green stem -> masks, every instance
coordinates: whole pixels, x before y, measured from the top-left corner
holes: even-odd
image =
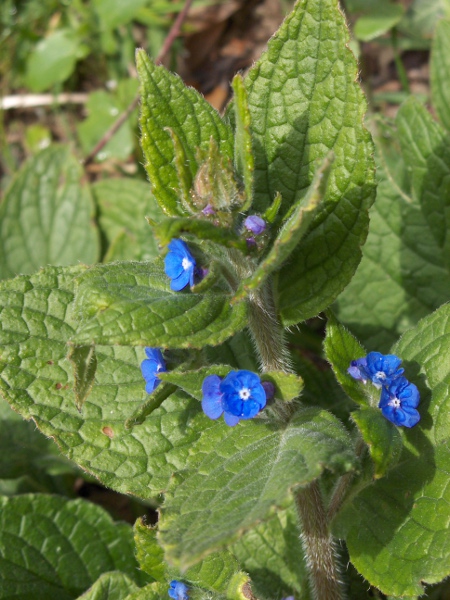
[[[318,483],[315,481],[305,488],[296,493],[296,505],[302,525],[302,542],[306,557],[313,597],[319,600],[342,600],[343,593],[335,558],[336,554],[333,540],[329,532],[327,515],[323,504],[322,497]]]
[[[317,482],[313,482],[296,494],[295,500],[302,527],[302,540],[308,568],[313,596],[318,600],[340,600],[343,596],[335,558],[336,554],[333,540],[329,531],[327,514],[324,508],[321,492]],[[249,297],[249,328],[260,358],[262,371],[279,370],[288,373],[292,372],[289,357],[284,338],[284,332],[275,312],[272,292],[272,288],[267,283],[259,290],[252,293]],[[293,403],[283,403],[284,412],[283,417],[284,422],[288,421],[293,411]]]

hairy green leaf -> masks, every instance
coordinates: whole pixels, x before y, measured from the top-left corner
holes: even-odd
[[[154,194],[163,211],[170,216],[182,215],[184,211],[179,200],[179,186],[177,168],[174,160],[176,155],[173,142],[168,128],[174,132],[184,148],[191,172],[192,182],[198,168],[197,158],[199,150],[208,151],[211,137],[216,141],[223,156],[233,160],[234,143],[231,129],[222,120],[218,114],[194,88],[187,88],[180,78],[161,67],[156,67],[143,50],[138,50],[136,56],[137,68],[141,84],[141,143],[146,161],[146,167]]]
[[[406,166],[411,170],[412,195],[420,205],[425,218],[438,245],[442,250],[447,266],[450,261],[450,184],[450,135],[437,123],[433,119],[425,107],[420,104],[415,98],[413,96],[402,105],[396,118],[401,147]]]
[[[74,389],[77,409],[81,410],[84,403],[93,386],[97,367],[97,358],[95,352],[95,346],[73,346],[70,351],[67,357],[72,362],[74,369]]]
[[[248,103],[247,92],[241,75],[237,74],[233,79],[232,86],[234,93],[233,103],[236,129],[235,130],[235,160],[236,168],[243,178],[246,197],[242,210],[247,210],[251,207],[253,192],[253,183],[254,161],[252,147],[251,128],[251,121]]]
[[[250,277],[243,281],[234,298],[234,302],[241,300],[250,292],[259,288],[275,270],[281,266],[301,241],[314,218],[318,208],[325,195],[333,157],[329,154],[315,174],[313,181],[306,195],[293,206],[288,217],[283,224],[268,253],[264,258]]]
[[[357,65],[348,47],[348,32],[336,0],[300,0],[268,45],[268,50],[250,71],[245,81],[248,90],[255,159],[254,209],[263,213],[278,191],[283,199],[284,212],[306,194],[318,167],[331,150],[335,156],[323,209],[315,218],[306,237],[279,274],[280,308],[282,319],[287,324],[296,323],[317,313],[331,303],[350,280],[361,258],[361,247],[367,235],[368,223],[367,211],[374,198],[372,146],[370,136],[362,124],[366,103],[357,82]]]
[[[197,562],[208,554],[221,548],[258,522],[267,519],[276,506],[281,506],[289,496],[289,490],[296,486],[306,485],[320,475],[325,467],[342,473],[352,468],[354,459],[350,439],[341,424],[329,413],[315,409],[305,409],[298,413],[286,429],[278,429],[260,420],[242,422],[234,428],[229,428],[222,422],[215,423],[192,450],[196,462],[195,473],[187,477],[175,490],[172,497],[168,495],[160,526],[161,533],[160,538],[169,562],[183,569]]]
[[[94,385],[79,414],[75,404],[73,367],[67,357],[68,351],[67,341],[72,336],[77,325],[77,316],[73,309],[74,277],[85,271],[84,267],[65,268],[50,268],[30,277],[23,276],[0,284],[0,389],[3,396],[24,418],[33,420],[45,435],[54,439],[64,454],[113,489],[145,498],[153,497],[166,488],[174,472],[184,468],[192,444],[209,421],[203,414],[198,402],[179,392],[170,397],[141,424],[130,430],[125,427],[125,421],[146,401],[145,384],[139,366],[145,356],[142,348],[96,346],[97,367]]]
[[[92,187],[93,194],[99,209],[99,224],[109,246],[106,258],[108,260],[150,260],[158,256],[157,244],[145,217],[159,218],[160,212],[156,199],[152,196],[148,183],[139,180],[122,178],[120,179],[107,179],[96,182]],[[124,239],[119,252],[117,247],[111,249],[111,244],[117,243],[118,235],[123,235]]]
[[[230,295],[220,287],[209,290],[205,293],[175,292],[170,290],[169,279],[164,273],[162,261],[150,263],[119,263],[92,268],[79,278],[77,297],[77,310],[82,321],[71,342],[82,345],[94,343],[99,344],[143,345],[152,347],[191,348],[200,348],[207,344],[218,344],[246,326],[246,306],[230,307]]]
[[[260,600],[271,600],[291,595],[295,591],[302,600],[310,600],[307,571],[303,558],[303,550],[300,538],[300,530],[294,507],[279,510],[271,517],[243,535],[230,548],[250,576],[255,594]]]
[[[396,130],[387,130],[387,142],[394,147],[391,157],[382,146],[383,139],[380,135],[377,176],[379,180],[377,199],[370,213],[371,223],[369,235],[363,251],[363,260],[354,278],[338,299],[336,308],[338,317],[370,351],[387,352],[400,335],[448,299],[450,295],[450,276],[439,248],[430,230],[420,206],[404,189],[409,183],[409,178],[398,147],[395,144]]]
[[[144,580],[139,576],[133,550],[133,539],[131,527],[123,523],[114,523],[109,515],[100,507],[82,500],[68,500],[59,496],[31,494],[8,498],[0,497],[0,574],[2,581],[1,598],[19,598],[23,600],[47,600],[51,598],[66,600],[77,598],[105,572],[119,570],[134,581]]]
[[[93,204],[88,187],[80,183],[82,172],[77,160],[71,155],[69,148],[55,145],[44,150],[27,162],[15,177],[0,206],[0,278],[6,278],[21,273],[28,274],[48,265],[71,265],[80,261],[89,264],[97,261],[99,250],[99,238],[97,229],[93,223]]]
[[[104,574],[93,584],[91,588],[76,600],[125,600],[128,596],[130,594],[139,590],[140,588],[136,584],[136,583],[123,573],[117,571],[113,571]]]
[[[420,389],[421,402],[418,408],[422,419],[413,429],[401,432],[405,446],[397,466],[384,477],[366,488],[348,503],[338,521],[338,535],[345,538],[352,562],[361,574],[384,593],[397,597],[421,595],[423,591],[421,582],[437,583],[450,574],[450,533],[448,527],[448,507],[450,500],[448,481],[448,470],[450,451],[447,443],[450,425],[450,363],[448,359],[450,351],[450,305],[446,304],[424,319],[413,329],[409,330],[393,348],[393,352],[403,358],[408,376]]]

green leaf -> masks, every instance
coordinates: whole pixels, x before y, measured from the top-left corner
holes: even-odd
[[[50,598],[65,600],[76,598],[97,580],[106,571],[120,571],[136,582],[140,579],[133,551],[133,540],[131,527],[123,523],[114,523],[109,515],[100,507],[82,500],[70,500],[57,496],[30,494],[9,498],[0,497],[0,574],[2,581],[2,597],[26,600],[46,600]]]
[[[450,77],[450,20],[441,20],[437,25],[432,47],[430,66],[431,85],[433,105],[441,122],[448,131],[450,130],[450,92],[448,88],[448,81]]]
[[[359,410],[352,413],[352,418],[356,423],[364,441],[368,445],[370,455],[374,463],[374,478],[377,479],[386,475],[387,471],[397,464],[401,455],[402,445],[402,440],[397,428],[383,416],[379,408],[368,407],[364,407]]]
[[[403,31],[410,36],[416,36],[420,38],[430,38],[432,37],[437,24],[442,17],[450,17],[450,4],[449,0],[413,0],[412,4],[400,25]]]
[[[97,182],[91,187],[99,212],[99,224],[109,246],[116,240],[120,234],[124,235],[120,256],[120,260],[151,260],[159,255],[157,245],[145,217],[159,219],[160,211],[155,199],[150,192],[149,184],[140,180],[120,178],[121,179],[105,179]],[[107,257],[111,260],[118,260],[117,249],[113,250],[110,246]]]
[[[397,25],[403,17],[405,10],[402,5],[393,3],[389,0],[346,0],[347,9],[354,13],[362,13],[357,20],[354,26],[354,33],[355,37],[362,41],[369,41],[384,34]]]
[[[397,597],[421,595],[423,590],[420,582],[436,583],[450,574],[450,534],[448,526],[450,495],[448,483],[448,470],[450,451],[447,443],[450,425],[450,363],[448,359],[450,348],[450,305],[446,304],[420,322],[417,327],[408,331],[391,350],[403,358],[408,376],[420,389],[421,402],[418,408],[422,419],[413,429],[401,432],[405,446],[397,466],[384,477],[365,489],[348,503],[340,517],[337,534],[345,538],[353,564],[368,581],[383,592]]]
[[[125,600],[160,600],[167,597],[169,582],[163,584],[159,582],[155,582],[148,585],[142,588],[138,591],[131,594],[126,597]],[[194,598],[191,600],[195,600]]]
[[[248,92],[255,158],[254,209],[263,213],[279,191],[282,195],[284,212],[307,193],[317,167],[332,150],[335,156],[323,209],[315,218],[308,233],[288,264],[279,273],[280,311],[284,324],[292,324],[317,314],[332,302],[350,280],[361,258],[361,247],[367,235],[368,223],[367,211],[374,198],[372,146],[370,136],[362,124],[366,103],[357,82],[357,64],[348,46],[348,32],[336,0],[300,0],[268,45],[268,50],[250,71],[245,81]]]
[[[411,170],[411,178],[412,194],[414,198],[420,205],[425,218],[436,241],[444,254],[444,259],[449,265],[450,257],[450,237],[448,233],[450,226],[450,134],[435,122],[425,107],[420,104],[415,98],[413,96],[401,106],[397,116],[397,123],[401,147],[406,166]]]
[[[232,130],[224,123],[218,114],[204,99],[201,95],[192,88],[187,88],[179,77],[170,73],[162,67],[156,67],[143,50],[138,50],[136,56],[137,68],[141,84],[141,143],[146,162],[146,167],[155,197],[165,213],[172,216],[183,215],[183,210],[178,197],[179,182],[175,160],[175,151],[168,127],[172,130],[180,141],[188,158],[192,181],[198,169],[197,157],[199,150],[207,153],[211,137],[218,143],[221,154],[232,161],[234,149]]]
[[[251,207],[253,192],[253,182],[254,160],[252,148],[251,123],[247,93],[242,76],[237,73],[232,82],[232,86],[234,93],[233,103],[235,120],[235,162],[236,168],[243,178],[246,197],[242,210],[247,210]]]
[[[259,420],[241,422],[236,428],[229,428],[222,422],[216,422],[191,450],[197,464],[192,474],[185,479],[167,499],[160,524],[160,538],[169,562],[182,569],[194,564],[211,552],[219,549],[237,537],[256,523],[267,519],[276,506],[281,506],[289,496],[289,490],[296,486],[305,485],[319,476],[325,467],[338,472],[344,472],[352,468],[354,458],[349,437],[339,422],[329,413],[315,409],[306,409],[298,413],[286,429],[278,429]]]
[[[74,369],[74,389],[77,409],[81,411],[83,405],[93,386],[97,367],[97,358],[95,352],[95,346],[73,346],[68,355],[68,359],[72,362]]]
[[[147,0],[128,0],[125,3],[120,0],[94,0],[93,4],[99,18],[102,29],[112,29],[130,22],[138,12],[140,8],[147,4]]]
[[[294,507],[292,505],[288,508],[276,511],[274,515],[243,535],[231,546],[231,550],[236,556],[242,566],[250,575],[255,595],[262,600],[268,600],[289,596],[295,591],[302,600],[310,600],[307,571],[303,558],[304,554],[300,538],[300,529]]]
[[[354,336],[337,320],[331,311],[327,311],[326,337],[324,343],[325,354],[332,367],[334,373],[338,381],[349,396],[358,404],[365,406],[368,404],[368,399],[366,394],[363,390],[361,383],[357,381],[349,375],[347,371],[352,361],[366,356],[367,352]]]
[[[84,53],[81,44],[81,40],[72,29],[64,28],[55,31],[46,37],[40,40],[32,52],[28,57],[26,66],[25,83],[33,92],[41,92],[48,89],[55,84],[64,82],[74,71],[77,60],[82,57]]]
[[[270,250],[258,266],[250,278],[244,280],[236,293],[233,302],[237,302],[243,299],[250,292],[259,288],[275,270],[283,264],[305,235],[309,226],[316,215],[319,204],[323,201],[334,156],[328,155],[316,173],[307,194],[293,206],[289,216],[283,224]]]
[[[92,268],[79,278],[77,297],[77,311],[82,320],[77,333],[72,339],[73,344],[116,344],[179,348],[200,348],[207,344],[218,344],[246,326],[246,306],[229,307],[230,295],[218,286],[204,293],[174,292],[169,289],[169,279],[164,273],[161,260],[153,263],[120,263]]]
[[[139,519],[134,526],[137,557],[142,569],[157,581],[182,580],[192,586],[199,587],[211,591],[226,593],[233,586],[235,577],[239,572],[239,566],[233,555],[228,552],[215,553],[207,557],[201,562],[182,573],[176,569],[168,567],[164,562],[164,552],[157,540],[157,529],[145,526]]]
[[[77,125],[77,131],[85,155],[89,154],[109,129],[116,121],[121,113],[125,111],[136,95],[138,90],[137,80],[130,79],[119,83],[117,90],[110,92],[101,90],[90,93],[86,106],[88,117]],[[136,135],[134,129],[137,111],[133,111],[129,117],[96,155],[96,160],[101,161],[112,159],[126,161],[134,149]]]
[[[0,391],[5,398],[25,419],[32,419],[45,435],[54,439],[63,453],[107,486],[121,492],[149,499],[166,489],[174,472],[186,468],[186,461],[193,443],[210,421],[202,412],[198,402],[179,392],[172,395],[140,425],[130,429],[125,428],[125,422],[148,397],[145,391],[140,365],[145,356],[142,348],[96,346],[98,364],[94,384],[80,414],[75,405],[73,366],[67,358],[67,341],[73,335],[78,319],[73,306],[74,278],[86,269],[80,266],[68,268],[50,268],[30,277],[23,276],[0,284]]]
[[[21,416],[14,412],[4,400],[0,398],[0,495],[12,495],[16,493],[41,492],[49,492],[69,494],[69,488],[78,472],[75,466],[60,455],[54,443],[39,432],[34,424],[23,420]],[[67,475],[73,475],[67,479]]]
[[[132,580],[123,573],[115,571],[112,571],[103,575],[94,583],[90,589],[81,596],[79,596],[78,600],[125,600],[128,596],[130,594],[139,590],[140,589],[133,580]]]
[[[450,277],[441,252],[430,230],[420,206],[404,189],[409,175],[402,160],[400,150],[395,142],[397,136],[395,128],[386,132],[388,145],[393,149],[391,157],[382,146],[383,138],[378,144],[379,152],[377,174],[379,181],[377,199],[370,213],[371,223],[369,235],[363,251],[363,259],[357,272],[350,284],[339,297],[336,308],[338,318],[348,327],[369,350],[387,352],[400,335],[448,299],[450,295]]]
[[[93,222],[94,208],[88,188],[81,185],[82,170],[68,148],[54,145],[46,149],[25,163],[11,184],[0,207],[0,278],[6,278],[21,273],[31,273],[49,264],[56,265],[70,265],[80,261],[89,264],[98,261],[99,245],[98,232]]]

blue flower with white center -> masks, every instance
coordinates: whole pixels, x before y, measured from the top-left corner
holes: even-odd
[[[173,579],[170,583],[168,593],[170,597],[174,600],[188,600],[188,587],[183,583]]]
[[[266,392],[257,374],[244,370],[231,372],[223,379],[216,375],[206,377],[202,386],[203,397],[202,402],[202,409],[207,416],[212,419],[218,419],[223,413],[226,424],[234,427],[241,419],[246,420],[251,419],[265,407],[267,400]]]
[[[160,349],[147,347],[145,350],[146,355],[148,358],[143,360],[141,367],[142,374],[146,382],[145,391],[150,394],[159,384],[161,380],[157,377],[157,373],[167,371],[166,366]]]
[[[398,367],[402,362],[400,358],[395,355],[384,355],[378,352],[371,352],[365,357],[352,361],[350,366],[348,372],[352,377],[365,383],[369,380],[377,387],[388,386],[403,374],[404,369]]]
[[[171,240],[168,246],[169,251],[165,258],[165,273],[171,280],[170,286],[173,291],[180,291],[188,285],[193,286],[196,267],[196,262],[189,250],[188,246],[181,240],[176,238]]]
[[[383,415],[390,421],[398,426],[404,426],[410,428],[417,424],[420,419],[420,414],[416,409],[420,400],[420,395],[416,386],[408,381],[405,377],[399,377],[387,387],[382,387],[381,398],[379,404]]]

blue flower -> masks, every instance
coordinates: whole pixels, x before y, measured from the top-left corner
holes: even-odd
[[[266,227],[266,222],[260,217],[256,215],[250,215],[245,219],[244,224],[247,230],[251,231],[255,235],[259,235],[265,231]]]
[[[157,376],[157,372],[163,372],[167,370],[162,354],[161,350],[157,348],[150,348],[145,348],[145,352],[148,358],[143,360],[141,367],[142,374],[146,382],[145,391],[150,394],[160,384],[160,380]]]
[[[416,386],[408,381],[405,377],[400,377],[394,381],[387,387],[383,386],[379,406],[384,416],[390,421],[398,426],[412,427],[418,423],[420,419],[420,414],[416,409],[420,400],[420,395]]]
[[[226,425],[235,426],[241,419],[246,420],[251,419],[265,407],[267,399],[265,390],[258,375],[246,370],[231,371],[223,380],[218,375],[212,375],[205,378],[202,387],[203,396],[202,403],[202,409],[209,418],[216,419],[220,417],[223,412]]]
[[[188,600],[188,587],[183,583],[173,579],[170,583],[168,593],[170,597],[174,600]]]
[[[180,239],[172,239],[168,246],[169,252],[165,258],[165,273],[171,280],[170,288],[174,291],[180,291],[188,285],[193,286],[196,267],[196,262],[189,250],[188,246]]]
[[[384,355],[378,352],[370,352],[366,357],[355,360],[351,362],[348,372],[352,377],[365,383],[369,380],[377,387],[388,386],[404,373],[404,369],[398,367],[402,362],[400,358],[394,355]]]

